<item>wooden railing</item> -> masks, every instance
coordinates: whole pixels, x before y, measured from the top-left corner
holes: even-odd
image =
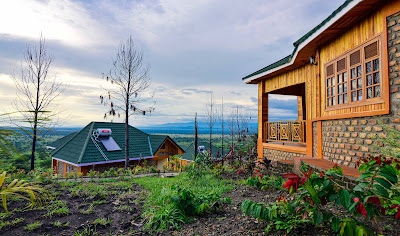
[[[305,121],[281,121],[277,122],[265,122],[264,124],[265,136],[264,136],[266,141],[290,142],[303,143],[305,143]]]

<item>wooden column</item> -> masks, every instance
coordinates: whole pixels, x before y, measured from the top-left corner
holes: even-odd
[[[318,143],[317,141],[318,149],[318,159],[322,159],[323,158],[322,143],[323,143],[322,140],[323,136],[322,138],[322,121],[317,121],[317,129]]]
[[[263,141],[264,143],[266,138],[265,136],[265,132],[266,132],[264,123],[268,121],[268,94],[265,93],[265,82],[261,80],[258,84],[258,143],[257,149],[258,153],[258,159],[261,160],[263,159]]]
[[[303,100],[302,96],[297,96],[297,105],[298,115],[298,119],[299,121],[303,120]]]

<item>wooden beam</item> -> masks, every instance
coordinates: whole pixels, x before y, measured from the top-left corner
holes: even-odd
[[[323,157],[323,145],[322,147],[323,143],[322,130],[322,121],[317,121],[317,134],[318,140],[317,144],[318,148],[318,159],[322,159]]]
[[[308,157],[312,157],[313,153],[313,131],[312,122],[311,120],[307,120],[306,123],[306,154]]]

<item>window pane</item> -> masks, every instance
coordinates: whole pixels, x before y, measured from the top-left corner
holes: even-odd
[[[327,87],[330,87],[331,85],[331,80],[332,79],[328,78],[327,83]]]
[[[344,72],[343,75],[343,82],[347,82],[347,72]]]
[[[343,93],[342,84],[338,86],[338,94],[339,94]]]
[[[336,94],[335,87],[333,87],[332,90],[332,95],[335,95]]]
[[[338,77],[338,83],[342,83],[342,74],[339,74]]]
[[[362,100],[362,90],[358,90],[358,99],[359,101]]]
[[[362,88],[362,78],[359,78],[357,79],[358,83],[357,81],[358,87],[358,88]]]
[[[331,89],[329,88],[327,89],[328,93],[327,91],[329,97],[330,95],[331,97]]]
[[[375,97],[380,97],[380,86],[379,85],[374,87],[375,93]]]
[[[336,81],[334,77],[330,80],[332,81],[332,85],[333,87],[336,83]]]
[[[342,104],[342,99],[343,99],[341,94],[340,96],[339,94],[338,99],[338,104]]]
[[[367,88],[367,99],[369,99],[373,97],[372,94],[372,87],[368,87],[370,88]]]
[[[335,97],[332,97],[332,105],[336,105],[336,102]]]
[[[331,98],[328,98],[328,106],[331,106]]]
[[[356,77],[356,68],[352,68],[354,69],[351,69],[351,79],[357,78]]]
[[[372,71],[372,62],[367,62],[366,65],[366,73],[371,73]]]
[[[344,88],[343,86],[343,92],[346,93],[347,91],[347,83],[345,83],[343,84]]]
[[[376,84],[380,83],[379,72],[375,72],[377,73],[374,73],[374,84]]]
[[[356,91],[355,91],[353,92],[352,93],[352,101],[357,101]]]
[[[351,90],[355,90],[356,88],[356,80],[352,80],[351,83]]]
[[[343,95],[344,101],[344,103],[347,103],[347,94],[345,94]]]
[[[357,69],[357,77],[361,77],[362,75],[362,70],[361,66],[358,66]]]
[[[375,59],[373,62],[374,71],[380,70],[379,69],[379,59]]]
[[[367,86],[373,85],[372,84],[372,75],[367,75]]]

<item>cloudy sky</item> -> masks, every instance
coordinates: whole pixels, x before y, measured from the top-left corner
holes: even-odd
[[[101,77],[102,72],[109,71],[119,43],[131,35],[144,52],[146,61],[151,65],[152,90],[154,90],[157,103],[155,112],[150,116],[132,118],[131,123],[136,126],[192,121],[195,112],[203,113],[210,90],[216,99],[224,99],[227,114],[230,108],[237,105],[244,107],[255,117],[257,112],[257,85],[243,85],[241,78],[290,54],[293,49],[292,43],[319,23],[344,2],[344,0],[322,1],[318,0],[126,0],[3,0],[0,9],[0,108],[4,111],[12,111],[11,101],[17,96],[11,76],[14,72],[17,76],[23,59],[23,53],[28,43],[37,43],[41,32],[46,39],[49,51],[55,59],[50,70],[68,86],[58,101],[65,111],[63,116],[68,116],[65,126],[81,126],[93,121],[102,121],[105,110],[98,98],[103,92],[102,86],[107,84]],[[270,100],[270,118],[276,120],[296,119],[296,107],[293,99],[286,97],[275,97]]]

